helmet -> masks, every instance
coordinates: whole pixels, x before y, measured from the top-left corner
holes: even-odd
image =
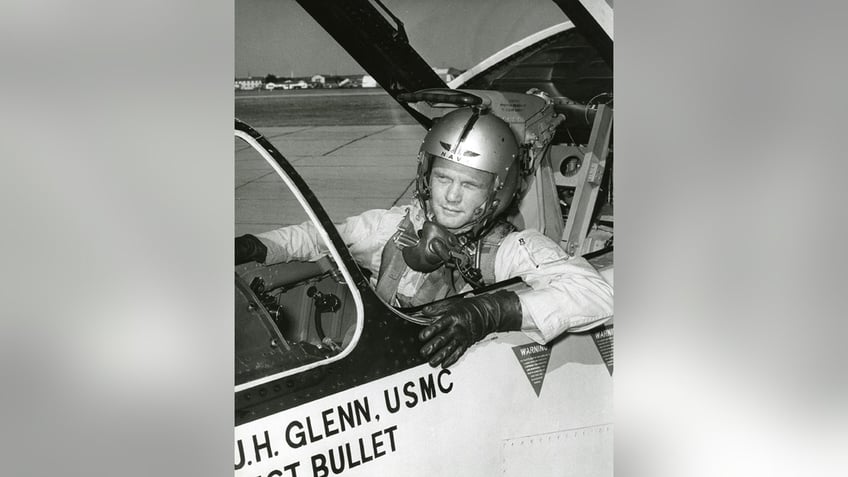
[[[430,173],[434,158],[440,158],[479,170],[491,173],[494,177],[493,185],[477,219],[472,222],[469,239],[479,238],[510,205],[517,193],[519,182],[519,146],[514,134],[507,123],[495,115],[487,111],[469,107],[452,111],[436,121],[426,135],[419,151],[416,185],[416,194],[424,212],[428,212],[427,202],[430,198]]]

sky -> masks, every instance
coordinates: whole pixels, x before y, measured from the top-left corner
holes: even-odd
[[[467,69],[506,46],[540,30],[567,20],[564,14],[554,2],[549,0],[433,0],[427,1],[383,0],[384,4],[404,23],[411,44],[427,62],[436,67],[451,67]],[[361,74],[365,71],[293,0],[235,0],[235,73],[236,77],[273,75],[292,76]]]

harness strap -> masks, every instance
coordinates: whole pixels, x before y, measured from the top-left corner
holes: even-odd
[[[410,236],[415,236],[415,231],[408,212],[397,227],[397,231],[385,245],[381,255],[381,261],[376,288],[377,295],[385,301],[391,304],[397,290],[397,285],[407,266],[402,257],[401,249],[398,245],[398,241],[403,241]]]
[[[409,268],[403,259],[402,248],[410,245],[410,237],[417,237],[408,213],[398,226],[398,230],[385,245],[381,257],[381,261],[376,288],[376,294],[390,305],[396,297],[401,306],[417,306],[433,302],[455,293],[465,285],[465,281],[458,270],[444,266],[428,274],[414,296],[410,297],[398,294],[397,289],[401,278]],[[504,222],[494,227],[491,232],[481,239],[476,246],[475,265],[480,270],[484,284],[489,285],[495,283],[495,255],[504,238],[516,228],[511,224]]]
[[[480,270],[484,284],[490,285],[496,282],[495,275],[495,257],[498,249],[507,235],[516,230],[515,226],[507,222],[501,222],[492,229],[492,231],[481,239],[477,248],[475,264]]]
[[[446,267],[440,267],[440,268],[428,274],[421,285],[412,297],[408,297],[399,293],[395,295],[402,307],[413,307],[427,304],[439,300],[456,293],[452,279],[452,271]]]

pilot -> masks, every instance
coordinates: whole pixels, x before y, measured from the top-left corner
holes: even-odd
[[[467,107],[452,111],[436,121],[425,137],[419,152],[415,200],[405,206],[366,211],[339,224],[337,229],[359,265],[372,272],[371,280],[378,295],[387,302],[402,307],[425,305],[421,312],[435,321],[420,332],[421,354],[433,366],[449,367],[456,362],[471,345],[493,332],[520,330],[539,344],[545,344],[563,333],[585,331],[610,319],[613,313],[613,289],[583,257],[569,257],[558,244],[535,229],[518,230],[504,219],[518,195],[520,182],[519,145],[507,122],[484,110]],[[255,261],[271,264],[293,260],[315,261],[328,253],[311,221],[258,234],[235,238],[236,264]],[[446,300],[441,299],[515,277],[520,277],[520,289]]]

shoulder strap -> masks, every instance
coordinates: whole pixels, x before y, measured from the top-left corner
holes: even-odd
[[[412,297],[407,297],[397,292],[396,297],[401,306],[410,307],[425,305],[452,295],[456,295],[456,290],[452,278],[452,270],[443,266],[438,269],[428,274],[421,285]]]
[[[495,257],[498,249],[506,236],[516,230],[515,226],[507,222],[502,222],[497,225],[485,236],[480,240],[477,252],[477,266],[480,270],[484,283],[488,285],[495,283]]]
[[[397,227],[397,231],[389,240],[384,247],[381,257],[381,262],[378,274],[378,279],[376,287],[376,293],[385,301],[391,304],[393,298],[397,290],[397,286],[400,279],[407,267],[402,255],[402,247],[408,246],[410,237],[416,237],[414,227],[407,209],[407,213]]]

